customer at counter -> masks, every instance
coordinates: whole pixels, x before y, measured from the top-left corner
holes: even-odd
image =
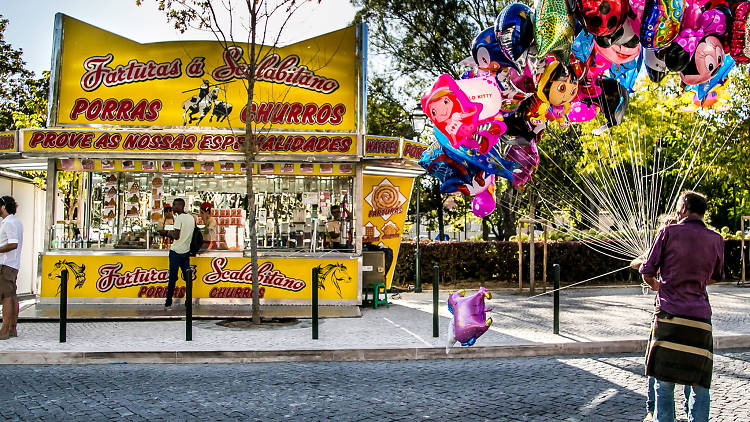
[[[348,239],[342,237],[342,223],[346,221],[351,221],[351,213],[348,212],[344,206],[334,205],[331,208],[331,213],[332,217],[326,224],[327,235],[330,241],[330,247],[333,249],[345,249],[349,248]],[[343,207],[344,214],[342,218],[342,209]],[[347,236],[345,232],[343,236]]]
[[[190,246],[193,234],[196,227],[195,220],[193,216],[184,211],[185,201],[181,198],[174,199],[174,210],[177,215],[175,219],[174,229],[169,232],[169,235],[174,241],[170,248],[169,255],[169,276],[165,306],[167,310],[171,309],[173,296],[178,275],[178,270],[182,271],[183,280],[187,281],[191,277],[190,264]]]
[[[203,249],[217,249],[218,245],[218,226],[215,218],[210,215],[213,207],[210,202],[203,202],[200,206],[200,210],[199,215],[204,226],[202,230],[203,238]]]
[[[163,218],[157,222],[157,229],[160,231],[164,231],[166,226],[173,226],[175,221],[173,211],[171,204],[164,204],[163,213]]]

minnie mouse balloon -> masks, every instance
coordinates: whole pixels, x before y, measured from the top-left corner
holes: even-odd
[[[493,309],[485,307],[485,299],[491,299],[491,294],[486,288],[480,287],[478,292],[471,296],[465,297],[465,291],[463,290],[450,294],[448,300],[449,311],[453,314],[453,318],[451,322],[453,329],[454,339],[462,344],[462,346],[470,346],[474,344],[478,338],[488,330],[492,323],[492,318],[487,318],[485,314]]]
[[[722,39],[727,30],[727,14],[718,8],[709,10],[700,15],[697,28],[683,28],[665,53],[665,63],[670,70],[679,71],[682,84],[693,85],[705,83],[715,76],[723,64],[725,54]]]

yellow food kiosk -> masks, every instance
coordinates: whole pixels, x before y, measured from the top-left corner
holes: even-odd
[[[170,222],[165,207],[181,197],[201,229],[208,224],[197,215],[200,204],[211,203],[216,237],[209,248],[190,261],[194,269],[193,297],[200,303],[250,304],[251,281],[246,188],[247,173],[253,175],[261,304],[309,305],[312,294],[312,267],[320,267],[322,282],[319,292],[321,305],[361,305],[363,272],[387,270],[362,265],[363,248],[390,248],[396,257],[415,177],[423,172],[416,164],[425,146],[412,140],[365,135],[367,33],[365,25],[353,26],[270,51],[257,68],[254,101],[247,107],[245,44],[220,48],[219,43],[199,40],[140,44],[59,13],[56,17],[48,128],[23,129],[14,134],[20,158],[47,162],[47,186],[67,189],[47,189],[46,230],[39,275],[41,304],[58,302],[61,270],[67,269],[71,275],[68,294],[72,303],[162,303],[167,287],[169,240],[161,235]],[[249,172],[245,164],[245,125],[249,119],[254,126],[257,156]],[[175,298],[185,297],[184,281],[178,280]],[[389,286],[395,265],[385,275]]]

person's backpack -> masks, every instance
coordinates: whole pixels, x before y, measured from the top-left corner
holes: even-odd
[[[200,250],[203,246],[203,236],[198,226],[194,227],[191,239],[189,253],[190,256],[195,256]]]

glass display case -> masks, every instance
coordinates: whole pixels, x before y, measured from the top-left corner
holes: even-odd
[[[198,228],[205,231],[207,222],[202,221],[199,212],[200,205],[206,201],[212,205],[210,216],[216,221],[217,239],[209,248],[221,250],[243,250],[249,248],[249,220],[246,214],[247,189],[243,166],[236,162],[237,173],[221,174],[200,171],[204,166],[196,166],[194,172],[160,172],[131,169],[129,161],[122,161],[116,171],[101,169],[101,162],[83,175],[80,212],[85,216],[76,224],[55,225],[51,238],[51,249],[88,248],[111,249],[168,249],[171,241],[165,232],[171,229],[173,215],[167,210],[176,198],[185,199],[187,212],[194,216]],[[282,174],[259,174],[253,177],[258,247],[264,250],[316,251],[327,250],[354,251],[355,240],[354,211],[354,175]],[[275,167],[283,169],[285,164]]]

